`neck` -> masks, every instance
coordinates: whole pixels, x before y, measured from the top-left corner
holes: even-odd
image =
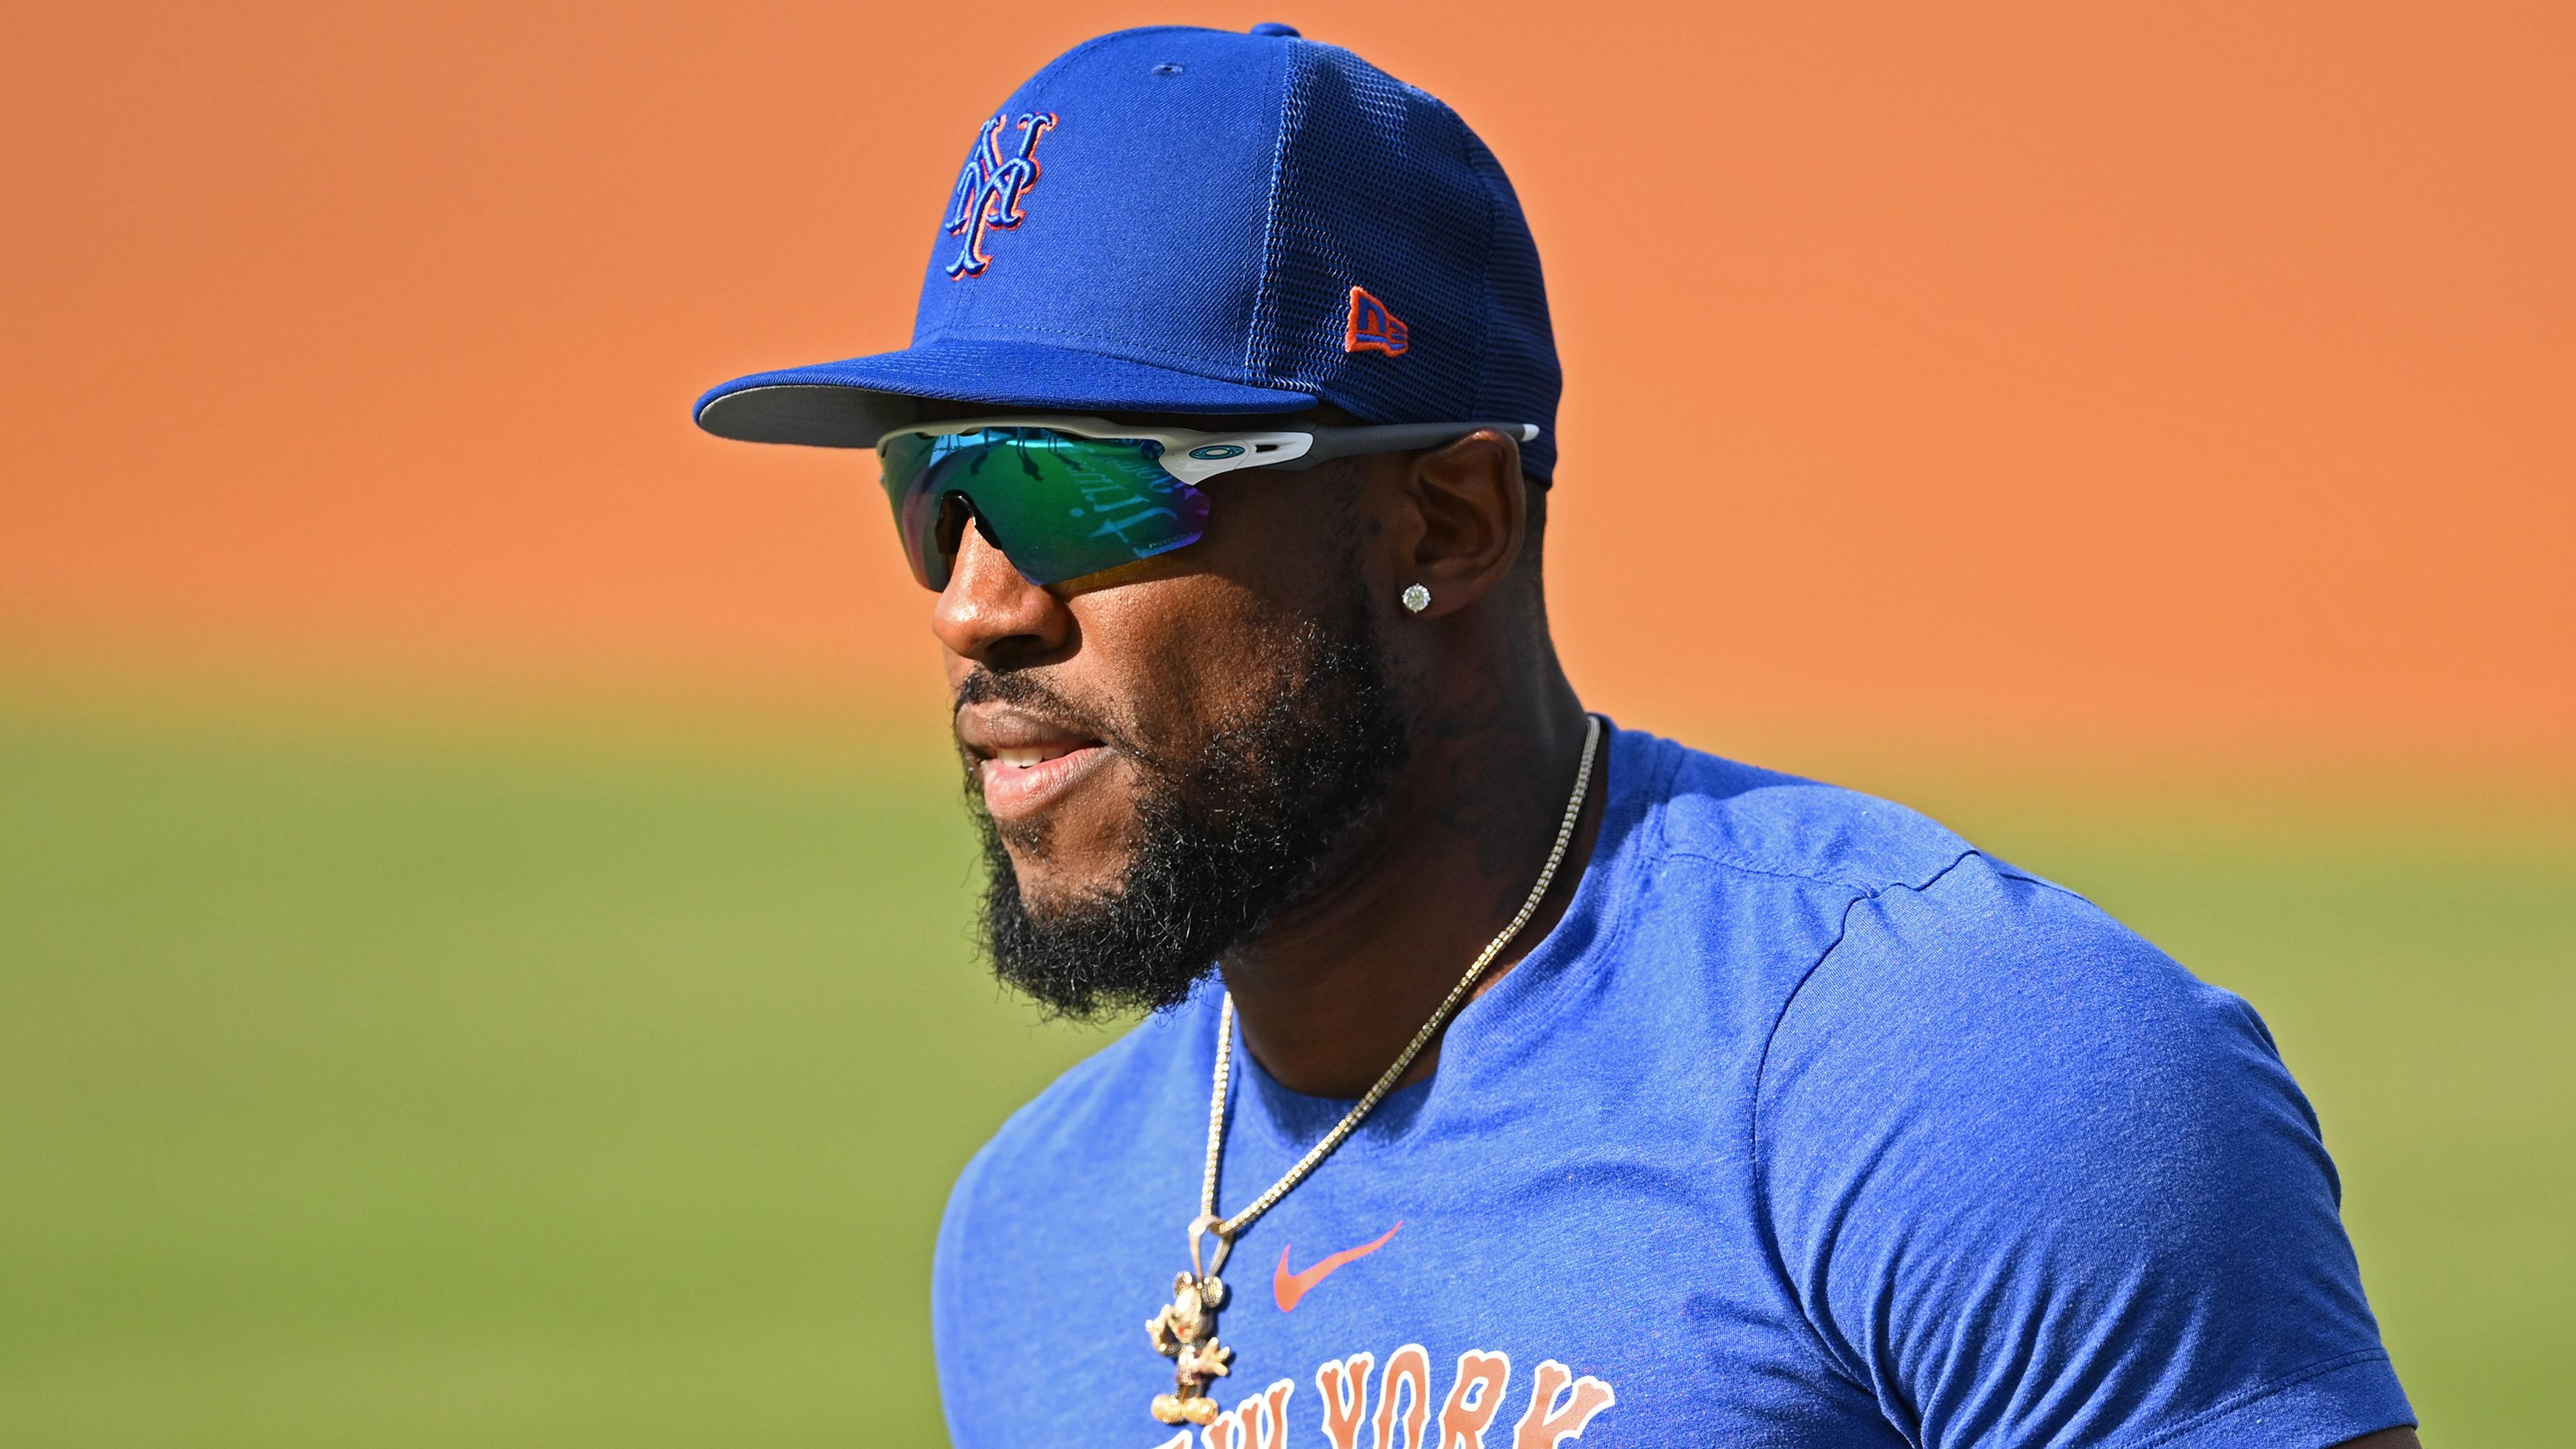
[[[1585,711],[1551,656],[1526,688],[1470,687],[1422,720],[1410,765],[1370,829],[1347,845],[1323,889],[1221,962],[1248,1048],[1269,1075],[1294,1091],[1329,1097],[1360,1097],[1393,1062],[1482,950],[1519,910],[1545,864],[1576,778],[1586,731]],[[1607,741],[1598,752],[1578,825],[1549,891],[1523,929],[1484,973],[1475,992],[1489,988],[1551,930],[1570,904],[1596,840],[1607,794]],[[1437,1065],[1437,1038],[1408,1069],[1405,1082],[1426,1077]]]

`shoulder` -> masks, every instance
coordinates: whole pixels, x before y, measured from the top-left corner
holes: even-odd
[[[1816,1154],[1835,1158],[1864,1135],[1891,1149],[1918,1150],[1961,1167],[2010,1162],[2014,1177],[2053,1192],[2051,1161],[2069,1170],[2114,1151],[2137,1173],[2208,1168],[2179,1158],[2244,1146],[2247,1129],[2271,1131],[2313,1149],[2316,1123],[2250,1005],[2205,982],[2083,897],[1972,850],[1923,883],[1889,888],[1853,900],[1834,941],[1783,1004],[1766,1050],[1756,1098],[1768,1156],[1784,1167]]]
[[[1707,932],[1759,931],[1777,941],[1755,1002],[1733,1004],[1761,1015],[1753,1089],[1757,1151],[1767,1171],[1813,1182],[1838,1176],[1843,1155],[1862,1146],[1966,1164],[1998,1151],[2024,1164],[2066,1148],[2100,1152],[2109,1141],[2173,1136],[2129,1159],[2144,1165],[2241,1138],[2243,1123],[2312,1145],[2315,1123],[2254,1011],[2235,995],[2207,984],[2086,898],[1985,852],[1921,812],[1865,794],[1727,760],[1636,734],[1621,757],[1652,801],[1654,847],[1667,874],[1696,864],[1724,879],[1691,888],[1724,908],[1696,912]],[[2199,1129],[2217,1117],[2240,1124],[2218,1133]]]
[[[2032,1092],[2060,1080],[2072,1086],[2122,1073],[2135,1078],[2197,1073],[2221,1057],[2277,1068],[2270,1038],[2249,1006],[2233,994],[2204,983],[2090,900],[1972,849],[1921,882],[1883,888],[1854,900],[1833,943],[1786,1004],[1775,1032],[1769,1087],[1783,1091],[1806,1060],[1842,1058],[1862,1039],[1903,1051],[1916,1074],[1968,1074],[1997,1088]]]
[[[1843,1047],[1881,1038],[1880,1026],[1934,1037],[1968,1052],[1983,1029],[2068,1041],[2099,1037],[2134,1042],[2183,1024],[2263,1038],[2260,1023],[2237,997],[2201,983],[2161,951],[2084,897],[1982,850],[1918,810],[1860,792],[1728,760],[1628,731],[1616,761],[1632,771],[1647,804],[1642,833],[1657,875],[1703,867],[1702,882],[1724,881],[1717,900],[1732,910],[1700,912],[1714,929],[1789,934],[1767,1002],[1776,1015],[1772,1056],[1830,1040]]]
[[[1657,802],[1661,850],[1669,858],[1706,862],[1739,872],[1786,879],[1861,895],[1928,881],[1971,850],[1966,840],[1916,810],[1859,792],[1733,761],[1640,733],[1623,731],[1622,762],[1647,773],[1646,787]]]
[[[1855,1330],[1850,1346],[1877,1332],[1937,1336],[1931,1318],[1984,1299],[2010,1302],[2034,1324],[2067,1301],[2139,1325],[2149,1340],[2179,1341],[2196,1308],[2258,1290],[2310,1314],[2314,1329],[2279,1329],[2280,1350],[2298,1362],[2373,1342],[2337,1217],[2339,1187],[2314,1115],[2252,1008],[2236,995],[2205,983],[2083,898],[1974,853],[1930,883],[1856,900],[1838,939],[1783,1007],[1763,1057],[1755,1098],[1756,1157],[1769,1219],[1786,1266],[1822,1312]],[[1925,1314],[1898,1325],[1870,1300],[1900,1284]]]
[[[2182,1423],[2202,1423],[2212,1444],[2264,1419],[2323,1444],[2402,1420],[2407,1410],[2385,1363],[2338,1213],[2339,1186],[2313,1114],[2250,1005],[2205,982],[2083,898],[1971,850],[1930,880],[1853,896],[1835,940],[1782,1004],[1758,1070],[1753,1114],[1756,1186],[1776,1261],[1833,1356],[1858,1378],[1905,1384],[1923,1405],[1927,1443],[2116,1442]],[[2321,1378],[2315,1404],[2281,1397]]]

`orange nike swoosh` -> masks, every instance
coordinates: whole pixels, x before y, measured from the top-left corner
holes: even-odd
[[[1274,1274],[1273,1288],[1275,1301],[1282,1312],[1292,1311],[1303,1298],[1334,1271],[1377,1250],[1391,1240],[1404,1224],[1399,1220],[1387,1233],[1364,1245],[1329,1255],[1302,1271],[1291,1272],[1288,1265],[1291,1245],[1283,1242],[1282,1254]]]

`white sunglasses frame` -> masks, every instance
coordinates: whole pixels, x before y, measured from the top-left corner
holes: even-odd
[[[910,425],[886,430],[876,442],[902,435],[944,437],[997,428],[1041,428],[1085,438],[1150,440],[1164,444],[1158,464],[1180,482],[1193,485],[1227,472],[1256,467],[1310,468],[1330,459],[1437,446],[1489,429],[1525,443],[1541,431],[1536,423],[1472,422],[1344,426],[1309,425],[1277,430],[1204,431],[1118,423],[1097,417],[1059,414],[1007,414]]]

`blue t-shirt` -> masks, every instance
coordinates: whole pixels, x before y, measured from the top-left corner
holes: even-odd
[[[1883,801],[1720,760],[1637,732],[1614,732],[1599,844],[1561,924],[1449,1027],[1434,1076],[1389,1097],[1349,1141],[1235,1244],[1218,1335],[1237,1357],[1209,1392],[1228,1412],[1205,1430],[1173,1430],[1147,1413],[1173,1377],[1145,1331],[1188,1259],[1184,1230],[1197,1211],[1219,996],[1214,982],[1069,1073],[1009,1122],[962,1174],[941,1227],[933,1321],[945,1409],[956,1449],[1539,1449],[1636,1447],[2323,1446],[2413,1420],[2365,1302],[2316,1119],[2247,1003],[2203,983],[2082,898],[1979,852],[1928,819]],[[1239,1043],[1220,1209],[1236,1211],[1332,1126],[1349,1104],[1293,1094],[1268,1078]]]

